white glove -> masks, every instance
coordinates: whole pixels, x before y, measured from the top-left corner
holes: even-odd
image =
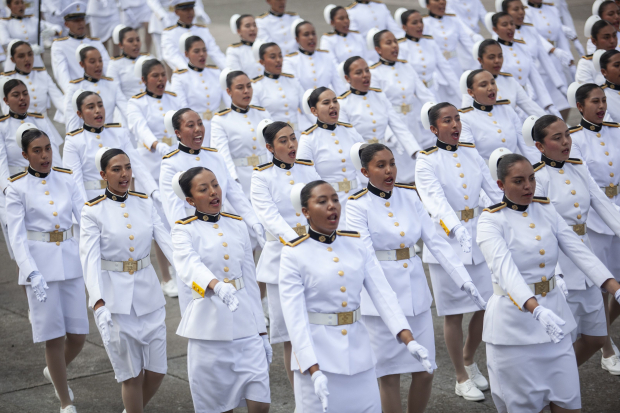
[[[576,38],[571,41],[573,41],[573,45],[580,55],[585,55],[585,51],[583,47],[578,38]]]
[[[257,238],[260,247],[263,248],[266,242],[265,236],[265,232],[263,226],[260,224],[253,224],[252,228]]]
[[[56,36],[56,34],[62,32],[62,28],[61,30],[58,26],[55,26],[55,28],[51,27],[48,27],[43,30],[42,30],[41,34],[43,37],[50,38]]]
[[[106,306],[100,306],[95,312],[95,317],[97,325],[99,328],[103,343],[107,346],[110,340],[110,336],[109,327],[113,327],[113,324],[110,311],[108,310]]]
[[[574,30],[568,26],[562,25],[562,30],[564,34],[567,39],[572,41],[574,39],[578,37]]]
[[[534,318],[542,324],[545,330],[550,337],[553,342],[558,343],[564,338],[564,334],[560,326],[565,325],[565,321],[558,316],[551,310],[542,306],[543,305],[538,305],[535,309],[532,314]]]
[[[568,67],[573,64],[574,64],[574,60],[572,55],[569,53],[561,49],[556,47],[553,52],[553,54],[561,63],[564,67]]]
[[[457,238],[464,253],[471,253],[472,243],[471,245],[472,240],[471,236],[465,227],[460,223],[454,230],[455,237]]]
[[[311,378],[314,385],[315,393],[320,400],[323,408],[323,412],[327,412],[329,391],[328,390],[328,380],[326,376],[319,370],[312,374]]]
[[[563,293],[565,297],[568,297],[569,293],[565,282],[562,277],[558,274],[556,274],[555,279],[556,287],[560,288],[561,292]]]
[[[43,48],[37,44],[36,43],[30,45],[34,55],[41,55],[43,52]]]
[[[487,303],[480,294],[475,285],[470,281],[466,281],[463,285],[461,289],[467,293],[474,302],[481,310],[485,310]]]
[[[154,201],[160,203],[161,205],[161,199],[159,189],[158,191],[157,189],[152,192],[151,196]]]
[[[407,348],[412,355],[420,362],[430,375],[433,371],[431,363],[428,359],[428,350],[423,346],[416,341],[412,340],[407,344]]]
[[[218,282],[214,288],[214,292],[228,307],[231,312],[236,311],[239,305],[239,302],[235,295],[237,291],[234,286],[228,283],[222,282]]]
[[[36,297],[39,302],[46,302],[47,296],[45,290],[49,288],[45,280],[40,272],[34,271],[28,278],[31,284],[31,287]]]
[[[268,336],[266,334],[261,336],[263,340],[263,343],[266,354],[267,359],[269,366],[272,362],[273,358],[273,351],[271,346],[269,342]]]

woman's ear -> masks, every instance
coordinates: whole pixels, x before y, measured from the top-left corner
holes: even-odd
[[[350,79],[349,75],[344,74],[346,75],[344,76],[346,81],[346,82],[350,84],[351,83],[351,79]]]
[[[80,61],[79,63],[82,68],[85,68],[85,65],[83,61]]]
[[[536,148],[542,153],[544,154],[544,145],[540,142],[536,141],[535,144]]]
[[[473,98],[475,98],[474,94],[472,89],[468,88],[467,91],[468,94]]]
[[[584,107],[580,102],[577,102],[576,104],[577,108],[580,113],[583,113]]]
[[[310,218],[309,211],[307,207],[302,207],[302,213],[309,222],[310,222]]]
[[[77,112],[76,112],[79,118],[84,119],[83,114],[79,109]]]
[[[601,72],[606,79],[607,76],[607,70],[605,68],[601,68]]]
[[[310,109],[312,114],[316,117],[318,118],[318,111],[316,107],[311,107]]]
[[[363,167],[361,168],[361,172],[365,177],[369,178],[369,174],[367,169]]]
[[[8,101],[6,95],[3,99],[4,103],[7,104],[8,107]]]
[[[497,184],[499,188],[501,191],[505,191],[504,183],[500,180],[498,178],[497,183]]]
[[[481,66],[482,66],[483,62],[481,58],[479,56],[477,59]]]
[[[104,181],[107,181],[107,179],[105,171],[102,171],[101,170],[100,175]]]
[[[193,198],[194,197],[186,197],[186,201],[192,206],[195,206],[195,202]]]
[[[24,159],[29,160],[28,157],[27,153],[23,151],[22,150],[22,155]]]
[[[232,97],[232,92],[230,88],[226,88],[226,91],[229,96]]]
[[[267,143],[266,146],[267,150],[273,154],[275,154],[275,149],[273,145]]]
[[[593,37],[595,36],[591,36],[591,39],[594,46],[597,46],[597,42],[596,38]]]
[[[431,125],[430,128],[431,133],[433,133],[435,135],[439,134],[438,133],[438,128],[433,125]]]

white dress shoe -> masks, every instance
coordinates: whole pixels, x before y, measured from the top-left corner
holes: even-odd
[[[489,384],[486,378],[482,374],[479,369],[476,363],[471,364],[473,365],[468,366],[464,366],[469,378],[475,385],[479,390],[484,391],[489,388]]]
[[[171,278],[168,282],[161,282],[161,286],[163,293],[169,297],[173,298],[178,297],[178,291],[175,279]]]
[[[601,365],[603,369],[608,371],[611,374],[616,376],[620,375],[620,358],[616,355],[614,355],[608,358],[602,357],[601,360]]]
[[[60,409],[60,413],[77,413],[77,412],[76,408],[72,405],[70,405],[64,408],[62,408]]]
[[[52,380],[47,365],[44,369],[43,373],[46,380],[50,382],[53,386],[55,391],[55,395],[58,400],[61,400]],[[68,386],[67,385],[69,395],[72,402],[74,401],[74,395],[70,387]],[[73,412],[70,410],[66,411],[69,412]],[[68,406],[71,407],[73,406]],[[62,409],[61,412],[62,413]]]
[[[484,394],[476,386],[471,379],[469,379],[462,383],[456,382],[455,391],[456,395],[460,396],[469,401],[481,401],[485,399]]]

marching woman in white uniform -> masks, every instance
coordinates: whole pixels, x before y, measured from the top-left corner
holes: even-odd
[[[389,30],[398,36],[403,36],[403,31],[399,24],[395,21],[386,5],[382,1],[368,0],[355,1],[346,7],[350,17],[352,28],[360,32],[363,37],[372,29],[383,30]]]
[[[483,300],[488,300],[492,294],[491,276],[480,249],[471,243],[476,236],[476,227],[481,210],[480,199],[482,189],[493,202],[501,200],[501,193],[490,176],[486,163],[472,144],[459,142],[462,128],[459,112],[450,104],[445,102],[436,105],[428,104],[423,108],[421,115],[424,123],[436,137],[436,145],[420,152],[416,165],[416,185],[422,201],[430,213],[437,233],[448,243],[465,267]],[[437,314],[444,317],[444,336],[449,355],[456,372],[455,393],[470,401],[484,400],[482,390],[488,390],[488,382],[480,372],[474,358],[477,349],[481,342],[484,313],[484,306],[469,298],[467,286],[448,280],[452,275],[443,265],[442,258],[425,243],[422,260],[428,264],[436,303]],[[463,348],[462,314],[474,312],[468,328],[468,335]]]
[[[111,39],[114,28],[120,23],[120,17],[119,8],[115,0],[88,0],[86,12],[89,21],[91,36],[98,38],[103,43],[107,43]]]
[[[291,362],[294,371],[295,398],[297,413],[321,412],[381,412],[381,404],[375,369],[375,359],[367,327],[361,322],[360,303],[369,298],[389,330],[390,336],[404,349],[405,344],[410,353],[429,374],[433,369],[428,350],[412,334],[411,328],[398,303],[397,296],[391,288],[375,255],[360,238],[360,232],[337,230],[341,216],[341,206],[338,195],[332,186],[324,181],[314,181],[304,186],[300,184],[290,195],[296,211],[303,214],[309,223],[309,233],[286,243],[282,253],[279,275],[280,298],[295,357]]]
[[[364,142],[364,138],[350,124],[339,121],[340,109],[339,101],[333,91],[323,86],[312,91],[307,91],[304,97],[306,101],[304,105],[304,111],[311,114],[317,118],[316,124],[302,132],[298,153],[299,158],[313,161],[316,169],[321,179],[329,183],[336,192],[343,207],[345,206],[349,196],[368,181],[355,167],[350,157],[350,149],[355,143]],[[342,219],[340,224],[345,226],[346,220]],[[342,211],[343,219],[346,211]]]
[[[289,123],[297,133],[309,126],[310,122],[301,112],[302,106],[302,98],[304,91],[299,81],[291,74],[283,72],[283,56],[279,45],[275,43],[266,43],[254,42],[253,50],[258,50],[256,57],[264,68],[264,74],[252,79],[253,87],[252,104],[265,108],[271,115],[272,119]]]
[[[263,73],[263,68],[261,64],[255,60],[252,49],[253,44],[256,40],[258,31],[254,17],[248,13],[243,15],[235,14],[230,18],[230,27],[233,34],[240,36],[240,42],[234,43],[228,46],[226,50],[226,67],[232,70],[240,70],[247,74],[250,79],[259,76]]]
[[[329,51],[337,64],[339,64],[354,56],[361,56],[367,58],[371,54],[366,45],[365,38],[357,30],[350,30],[350,20],[347,10],[341,6],[329,5],[325,7],[323,14],[326,22],[332,26],[334,30],[328,33],[324,33],[320,41],[320,48]]]
[[[256,17],[256,22],[258,29],[258,39],[262,42],[275,42],[282,47],[283,53],[286,54],[296,51],[297,47],[293,34],[290,30],[292,22],[300,18],[296,12],[286,12],[286,1],[276,0],[266,0],[270,7],[269,11]]]
[[[618,196],[618,185],[620,185],[620,175],[616,166],[620,164],[620,124],[612,122],[604,122],[607,106],[604,92],[599,86],[592,84],[586,84],[578,87],[576,91],[569,86],[569,99],[579,111],[582,117],[580,125],[571,129],[572,145],[571,152],[573,156],[583,160],[596,183],[615,205],[620,205],[620,196]],[[595,211],[590,211],[587,223],[587,233],[594,253],[605,265],[618,281],[620,279],[620,267],[615,259],[620,253],[620,239],[601,219]],[[615,375],[620,374],[620,359],[611,340],[607,340],[603,348],[603,355],[600,363],[604,369]],[[620,306],[604,294],[604,303],[607,308],[610,324],[620,313]]]
[[[524,124],[523,130],[524,136],[530,137],[542,153],[540,162],[534,165],[537,183],[535,195],[549,197],[555,208],[577,235],[590,247],[589,239],[586,231],[588,214],[591,207],[616,235],[620,234],[620,216],[615,206],[595,182],[581,159],[570,158],[572,142],[570,131],[564,122],[555,116],[549,115],[538,119],[531,117]],[[604,346],[608,334],[603,301],[599,288],[564,254],[560,252],[558,259],[558,269],[555,273],[563,278],[567,287],[566,298],[578,326],[570,333],[579,367]]]
[[[171,262],[173,253],[170,234],[161,221],[152,199],[143,193],[129,191],[133,171],[131,160],[123,150],[115,148],[103,148],[98,151],[94,162],[107,186],[104,193],[88,201],[82,210],[80,240],[80,256],[89,295],[89,306],[93,308],[96,322],[118,383],[122,383],[122,398],[126,413],[140,413],[157,391],[167,371],[165,311],[165,301],[150,256],[152,239],[156,240]]]
[[[427,88],[431,89],[440,101],[449,101],[456,105],[460,105],[460,97],[458,90],[459,78],[444,56],[439,46],[432,36],[423,34],[424,22],[421,14],[416,10],[409,10],[401,8],[395,12],[395,17],[405,30],[405,37],[398,39],[399,45],[399,56],[410,64],[416,71],[418,75]]]
[[[592,25],[591,32],[591,38],[595,48],[594,54],[599,50],[607,51],[616,49],[618,45],[617,29],[610,23],[604,20],[599,20]],[[604,83],[604,79],[601,73],[595,66],[593,62],[593,55],[581,56],[577,65],[577,71],[575,77],[575,81],[581,84],[592,83],[600,85]]]
[[[253,100],[253,90],[248,77],[242,72],[225,70],[221,75],[221,88],[226,90],[232,102],[230,107],[218,112],[212,123],[211,138],[212,146],[217,149],[221,157],[225,160],[230,177],[240,183],[246,196],[250,198],[250,185],[253,168],[268,161],[270,157],[258,130],[260,122],[270,118],[270,113],[262,107],[248,104]]]
[[[493,294],[487,305],[484,323],[483,339],[487,344],[487,362],[493,399],[499,413],[523,411],[539,412],[549,405],[552,412],[579,412],[581,407],[579,376],[570,334],[576,324],[559,284],[556,280],[555,271],[560,249],[599,287],[606,288],[620,299],[620,293],[609,271],[584,244],[550,203],[548,198],[534,197],[536,182],[534,170],[528,160],[521,155],[511,153],[499,158],[496,153],[490,167],[493,178],[498,178],[498,185],[504,192],[503,202],[486,208],[479,220],[477,242],[492,272]]]
[[[307,233],[307,220],[299,213],[295,211],[291,203],[290,194],[295,183],[307,183],[320,179],[314,167],[313,162],[296,158],[298,146],[298,140],[290,126],[284,122],[263,120],[258,134],[262,134],[267,148],[273,156],[271,162],[265,163],[254,168],[251,184],[251,197],[252,205],[266,231],[266,243],[260,256],[256,269],[257,281],[266,283],[270,328],[270,341],[272,345],[282,342],[284,347],[284,362],[289,381],[293,384],[293,372],[291,368],[291,359],[292,349],[288,332],[285,323],[279,296],[278,277],[280,258],[283,246],[280,240],[290,241]]]
[[[195,411],[199,413],[231,412],[234,408],[247,405],[249,413],[268,413],[270,404],[269,367],[273,354],[268,338],[261,304],[249,234],[241,216],[221,212],[222,202],[222,190],[214,173],[205,167],[194,167],[184,172],[177,173],[173,179],[173,186],[177,196],[195,207],[194,214],[178,221],[172,231],[175,264],[184,283],[192,288],[193,299],[186,308],[176,334],[188,338],[188,375]],[[207,318],[210,322],[204,325]]]
[[[590,19],[594,19],[594,16],[598,16],[599,18],[607,21],[613,25],[618,31],[620,28],[620,9],[614,0],[596,0],[592,5],[592,16],[586,20],[586,24],[584,28],[584,33],[587,39],[586,46],[586,54],[593,54],[596,49],[591,38],[588,34],[587,28]]]
[[[488,160],[494,150],[500,147],[506,147],[512,152],[518,152],[535,161],[540,157],[539,153],[533,148],[526,146],[521,133],[522,122],[508,100],[497,101],[498,87],[492,74],[484,69],[479,69],[472,71],[466,71],[461,77],[461,89],[463,93],[467,92],[473,99],[473,106],[460,109],[462,126],[461,142],[473,143],[483,159]]]
[[[106,76],[114,79],[118,81],[123,94],[128,100],[133,96],[138,94],[144,91],[144,86],[140,75],[136,75],[134,67],[141,54],[142,43],[137,30],[123,25],[119,25],[114,29],[113,36],[113,41],[120,47],[121,55],[117,57],[112,58],[108,66]]]
[[[475,299],[482,310],[486,304],[472,283],[471,279],[457,254],[453,252],[449,244],[440,237],[419,198],[414,186],[396,183],[397,167],[392,151],[383,144],[359,145],[352,147],[351,159],[356,157],[363,174],[369,178],[368,186],[350,197],[347,207],[347,227],[360,233],[362,240],[369,251],[377,257],[389,283],[398,296],[398,301],[416,340],[430,352],[428,357],[433,369],[436,369],[434,336],[431,310],[432,298],[420,259],[415,253],[414,246],[421,237],[426,246],[431,249],[456,283],[461,286],[471,285]],[[382,411],[386,413],[401,413],[400,386],[400,374],[412,373],[412,383],[409,390],[408,413],[424,412],[430,396],[433,377],[421,363],[411,358],[407,351],[392,336],[386,323],[382,321],[366,293],[362,292],[361,310],[364,322],[369,332],[374,353],[378,360],[375,368],[379,380],[382,399]]]
[[[620,121],[620,51],[614,49],[606,52],[599,57],[598,61],[598,65],[605,79],[605,84],[601,87],[604,91],[607,98],[607,112],[613,121]]]
[[[76,50],[75,58],[80,61],[80,65],[84,71],[83,76],[77,79],[71,80],[69,85],[65,91],[65,125],[67,131],[72,131],[80,127],[80,120],[73,107],[72,97],[77,90],[85,90],[95,92],[100,96],[104,104],[107,114],[106,123],[111,123],[118,118],[120,122],[126,124],[125,119],[127,111],[127,99],[121,89],[119,82],[115,79],[104,76],[104,68],[101,55],[95,47],[83,45]]]
[[[89,330],[83,277],[79,259],[78,242],[73,238],[72,219],[79,219],[84,200],[70,177],[72,171],[52,166],[52,146],[47,135],[29,123],[20,128],[19,144],[29,165],[27,170],[11,176],[6,191],[7,203],[6,207],[10,240],[19,269],[19,284],[26,287],[34,343],[45,342],[46,366],[43,373],[47,381],[52,382],[57,397],[61,403],[60,413],[77,413],[72,403],[73,394],[67,383],[67,367],[81,351]]]

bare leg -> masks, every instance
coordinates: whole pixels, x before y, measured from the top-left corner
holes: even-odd
[[[458,383],[464,383],[469,377],[464,367],[463,352],[463,339],[462,324],[463,314],[457,314],[455,315],[447,315],[444,319],[444,335],[445,341],[449,355],[456,372],[456,376]]]
[[[284,348],[284,362],[287,375],[290,383],[293,388],[294,388],[294,375],[292,370],[291,369],[291,364],[292,346],[290,341],[286,341],[288,342],[283,342]]]
[[[144,372],[143,370],[137,377],[129,379],[123,382],[122,383],[122,398],[125,409],[127,413],[143,413],[143,394]]]
[[[573,344],[574,349],[578,366],[580,366],[592,357],[596,352],[602,348],[604,344],[607,340],[607,336],[590,336],[582,334],[580,338]]]
[[[604,343],[603,348],[603,358],[609,358],[615,354],[612,346],[611,341],[609,336],[607,336]],[[610,329],[610,318],[608,301],[609,297],[609,293],[603,293],[603,301],[605,312],[607,324],[607,331],[611,330]]]
[[[74,360],[81,351],[85,342],[86,334],[71,334],[67,333],[66,338],[64,350],[65,363],[66,367]]]
[[[46,341],[45,353],[47,366],[55,388],[58,393],[61,403],[61,408],[64,408],[72,404],[68,390],[66,370],[65,351],[65,336]]]
[[[379,386],[381,399],[382,411],[385,413],[402,413],[402,409],[400,393],[400,375],[398,374],[384,376],[379,378]],[[412,386],[413,388],[413,381]]]
[[[268,403],[258,402],[246,399],[247,406],[248,410],[248,413],[268,413],[270,408],[270,404]]]
[[[570,113],[570,109],[571,108],[560,111],[560,113],[561,115],[564,120],[567,120]]]
[[[615,298],[608,294],[609,296],[609,303],[608,307],[609,313],[609,324],[611,325],[620,315],[620,303],[618,303],[615,299]]]
[[[432,389],[432,383],[434,375],[425,372],[420,372],[412,373],[412,381],[408,396],[408,406],[407,413],[423,413],[425,410],[429,401]]]
[[[474,356],[482,340],[483,324],[485,311],[476,311],[473,315],[468,328],[468,333],[463,350],[463,357],[464,365],[471,366],[474,362]]]
[[[156,255],[160,270],[163,282],[167,282],[171,280],[171,276],[169,270],[170,263],[168,261],[166,257],[161,249],[155,241],[153,241],[155,249]]]
[[[143,407],[145,407],[155,394],[158,390],[165,376],[164,374],[156,373],[151,371],[145,370],[144,373],[144,377],[142,389],[143,397]]]
[[[556,405],[552,402],[553,403],[550,403],[551,412],[554,413],[580,413],[581,411],[581,409],[570,409],[572,410],[562,408]]]

